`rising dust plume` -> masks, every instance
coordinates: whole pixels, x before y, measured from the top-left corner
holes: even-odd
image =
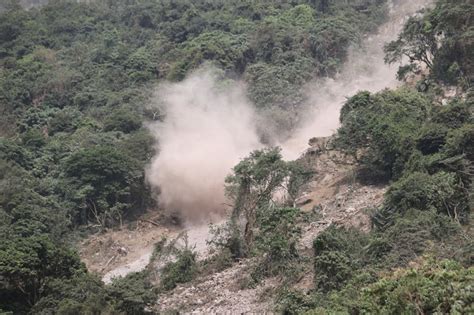
[[[224,179],[230,172],[231,168],[250,152],[260,146],[254,120],[255,114],[251,106],[249,106],[241,87],[218,84],[218,76],[211,71],[199,70],[180,83],[163,85],[158,89],[156,97],[162,101],[165,114],[165,120],[150,126],[158,141],[158,155],[153,159],[147,174],[149,183],[161,189],[159,199],[162,207],[171,212],[177,212],[187,219],[193,221],[204,219],[213,214],[222,215],[224,208]]]
[[[212,214],[221,215],[224,210],[224,180],[236,163],[254,149],[261,147],[256,126],[261,120],[247,101],[244,88],[235,82],[233,87],[224,88],[219,84],[217,76],[210,71],[200,70],[191,75],[182,82],[164,85],[159,88],[156,98],[161,100],[166,114],[164,121],[150,126],[158,142],[158,154],[152,161],[147,174],[150,183],[161,190],[159,198],[162,207],[168,211],[178,213],[190,222],[209,218]],[[309,112],[299,116],[306,117],[288,140],[280,143],[284,157],[289,160],[297,158],[307,147],[308,140],[313,137],[331,136],[339,126],[339,112],[346,99],[361,90],[375,92],[385,88],[395,87],[398,83],[395,78],[397,67],[384,64],[383,44],[396,38],[407,18],[428,4],[430,0],[400,0],[390,7],[389,20],[380,27],[378,32],[366,38],[361,45],[350,49],[347,61],[339,74],[335,78],[316,81],[307,85]]]
[[[394,88],[401,83],[395,79],[398,65],[388,65],[384,63],[384,53],[383,48],[386,43],[396,39],[407,19],[421,9],[430,4],[431,0],[400,0],[390,4],[388,21],[381,25],[376,33],[367,37],[359,47],[350,47],[348,58],[339,74],[334,78],[329,78],[310,83],[307,88],[310,112],[300,116],[306,117],[288,140],[280,144],[282,148],[284,157],[288,159],[297,159],[307,147],[308,140],[313,137],[326,137],[334,134],[339,126],[339,116],[340,110],[347,98],[361,91],[377,92],[385,88]]]

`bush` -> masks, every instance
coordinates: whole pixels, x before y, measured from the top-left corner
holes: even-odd
[[[367,236],[356,230],[341,228],[337,228],[332,226],[318,236],[313,243],[314,254],[315,286],[324,293],[340,288],[355,274],[356,270],[362,266],[363,260],[363,248],[367,243]]]
[[[393,91],[386,90],[376,94],[371,94],[367,92],[360,92],[348,100],[341,110],[341,126],[338,131],[335,143],[337,147],[354,156],[360,163],[362,168],[365,172],[365,177],[369,179],[371,172],[376,179],[388,179],[400,177],[403,173],[404,165],[409,158],[413,150],[414,140],[420,127],[427,118],[429,104],[427,98],[420,93],[407,89],[401,89]]]
[[[50,120],[48,124],[49,127],[48,130],[49,135],[53,135],[58,132],[73,132],[79,125],[82,119],[84,119],[81,112],[71,107],[67,107],[57,112]]]
[[[453,130],[448,133],[447,138],[446,144],[444,148],[444,151],[451,156],[456,155],[464,155],[470,162],[474,162],[474,124],[467,124],[458,129]]]
[[[360,273],[338,291],[332,291],[328,296],[320,296],[317,292],[308,297],[297,293],[289,294],[282,299],[290,314],[297,312],[306,311],[305,314],[429,314],[467,314],[473,312],[472,283],[474,275],[474,268],[464,268],[456,262],[449,260],[437,262],[433,259],[430,258],[416,261],[413,268],[393,270],[388,274],[382,274],[379,280],[366,273]]]
[[[181,283],[185,283],[190,281],[196,276],[197,272],[196,253],[187,248],[178,253],[176,261],[168,263],[162,270],[161,279],[160,283],[163,290],[169,290],[174,289],[177,285]]]
[[[421,266],[396,272],[391,276],[385,277],[367,288],[363,292],[361,312],[372,314],[413,314],[417,313],[426,314],[466,314],[474,312],[473,286],[474,274],[474,268],[462,268],[458,263],[451,261],[442,261],[438,263],[431,261],[424,261]]]
[[[447,105],[442,107],[436,108],[436,112],[434,113],[432,121],[439,124],[443,125],[451,129],[459,128],[468,123],[472,123],[473,118],[471,110],[473,110],[469,108],[468,102],[462,102],[458,100],[453,100]]]
[[[428,125],[423,128],[420,133],[416,140],[416,148],[420,151],[425,155],[437,153],[442,148],[446,141],[446,136],[449,130],[442,125],[434,124],[432,125]]]
[[[259,231],[256,237],[255,248],[255,254],[263,256],[252,275],[255,281],[262,277],[278,275],[284,275],[289,277],[299,271],[297,267],[299,256],[296,247],[298,241],[301,233],[296,221],[300,212],[297,208],[270,207],[260,212],[257,221],[259,227]]]
[[[370,263],[377,264],[385,268],[390,267],[404,266],[428,249],[436,252],[440,255],[453,255],[453,248],[461,247],[464,242],[456,238],[460,231],[459,225],[443,214],[438,213],[434,210],[426,210],[422,211],[414,209],[410,209],[404,214],[393,217],[390,224],[379,228],[372,237],[367,247],[367,253],[378,253],[370,259]]]
[[[290,290],[286,289],[279,293],[277,300],[278,301],[277,310],[282,314],[289,315],[298,314],[302,314],[308,311],[314,307],[316,303],[311,298],[311,296],[306,295],[300,291],[294,290]]]
[[[113,283],[106,288],[108,296],[112,298],[114,307],[117,310],[125,313],[126,314],[147,314],[146,307],[152,305],[155,301],[157,296],[156,295],[153,287],[148,278],[148,273],[146,271],[129,274],[125,277],[114,280]]]
[[[467,217],[469,210],[468,204],[469,200],[456,175],[452,173],[440,172],[433,175],[418,172],[414,172],[395,183],[391,186],[386,195],[385,207],[401,214],[405,213],[408,209],[429,210],[433,210],[444,213],[457,220],[465,221]]]
[[[329,292],[329,291],[341,288],[345,283],[348,280],[352,277],[355,267],[350,258],[346,253],[335,251],[327,251],[316,256],[314,264],[316,275],[316,287],[324,292]]]
[[[140,128],[142,124],[142,120],[140,116],[135,113],[132,109],[122,108],[113,111],[111,115],[108,116],[104,123],[104,131],[121,131],[125,133],[129,133],[136,130]]]

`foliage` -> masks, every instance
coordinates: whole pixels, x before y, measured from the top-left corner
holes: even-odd
[[[113,314],[113,307],[110,305],[107,293],[100,279],[90,274],[83,273],[74,277],[66,279],[55,279],[49,283],[45,291],[45,295],[32,307],[32,312],[36,314],[50,314],[56,312],[60,314]]]
[[[401,61],[403,57],[408,57],[409,64],[404,66],[401,77],[405,77],[404,72],[419,72],[425,65],[430,71],[430,75],[439,81],[451,84],[461,83],[464,88],[469,87],[473,79],[473,65],[472,60],[473,40],[474,33],[469,21],[472,17],[473,3],[467,0],[459,0],[453,1],[437,0],[434,8],[427,10],[421,14],[410,18],[404,26],[403,30],[399,35],[398,39],[386,45],[386,62],[391,63]]]
[[[278,303],[277,309],[283,314],[287,315],[298,314],[302,314],[315,307],[315,302],[313,301],[311,296],[306,295],[296,290],[284,289],[279,294],[277,299]]]
[[[371,263],[375,263],[379,262],[385,267],[389,267],[404,266],[424,252],[427,251],[433,251],[442,256],[450,256],[462,244],[466,244],[466,240],[460,240],[457,236],[461,233],[460,226],[444,215],[431,211],[410,210],[405,214],[394,219],[391,226],[384,226],[384,230],[377,231],[368,246],[367,250],[371,257]]]
[[[380,280],[363,291],[362,305],[362,311],[369,313],[433,313],[456,314],[469,313],[473,311],[473,288],[474,272],[473,268],[463,268],[458,263],[451,261],[442,261],[437,263],[432,261],[425,261],[419,266],[405,270],[400,270],[393,275]]]
[[[288,276],[292,273],[297,273],[299,254],[296,248],[301,232],[297,224],[299,209],[295,208],[267,207],[259,216],[258,222],[259,232],[256,238],[255,248],[257,253],[262,253],[264,257],[253,273],[253,277],[257,280],[262,277],[278,275],[284,275]]]
[[[32,311],[36,314],[49,314],[53,313],[66,314],[148,314],[145,308],[155,300],[155,294],[143,271],[142,273],[134,273],[122,278],[114,280],[112,284],[105,286],[100,279],[95,276],[85,273],[81,273],[71,278],[65,279],[55,279],[49,282],[45,290],[44,296],[33,306]]]
[[[414,172],[395,183],[391,186],[386,196],[386,207],[392,209],[396,209],[397,212],[402,213],[410,209],[427,210],[433,210],[450,215],[453,219],[464,221],[469,212],[469,208],[467,202],[467,197],[454,173],[439,172],[433,175],[422,173]]]
[[[258,227],[262,228],[266,225],[281,224],[284,230],[294,222],[296,209],[289,208],[273,207],[277,202],[276,198],[279,194],[283,198],[289,198],[289,203],[293,204],[300,191],[302,184],[308,180],[312,172],[295,162],[284,162],[278,147],[254,151],[233,168],[233,173],[226,180],[226,189],[228,197],[235,203],[229,224],[230,231],[229,235],[235,241],[243,243],[232,248],[239,249],[244,255],[248,255],[253,247],[255,238],[255,233]],[[283,235],[289,239],[291,244],[291,235]],[[269,230],[261,229],[259,233],[264,233]],[[279,214],[284,221],[278,222]],[[287,230],[290,234],[294,232]]]
[[[375,229],[360,242],[357,238],[345,238],[343,242],[331,241],[333,232],[338,240],[344,232],[337,230],[324,232],[315,241],[315,257],[316,287],[322,289],[327,303],[317,302],[314,307],[314,313],[341,312],[359,313],[365,309],[360,292],[378,278],[373,276],[359,278],[354,276],[363,269],[370,274],[393,267],[405,266],[425,252],[429,251],[441,257],[456,257],[470,265],[470,260],[458,249],[471,246],[456,222],[467,223],[472,195],[471,158],[464,152],[469,152],[468,130],[472,127],[471,101],[469,96],[463,103],[456,99],[443,108],[418,93],[404,90],[394,92],[386,91],[373,95],[362,91],[347,101],[341,112],[342,128],[338,131],[337,146],[354,155],[362,164],[366,171],[365,175],[373,178],[383,175],[394,180],[387,192],[384,205],[373,213],[372,220]],[[405,312],[401,310],[389,309],[383,310],[369,309],[367,313]],[[414,306],[408,302],[397,300],[392,307]],[[390,100],[394,100],[397,108],[391,109]],[[348,249],[358,249],[355,257]],[[401,101],[410,94],[410,102]],[[374,302],[373,307],[379,302]]]
[[[107,118],[104,123],[104,131],[121,131],[125,133],[129,133],[139,129],[142,123],[140,116],[135,114],[129,109],[122,108],[115,111],[109,116]]]
[[[323,297],[315,293],[308,296],[302,296],[294,292],[285,295],[286,304],[289,314],[295,314],[294,309],[298,308],[306,314],[399,314],[426,313],[459,314],[472,312],[472,282],[473,272],[472,268],[466,268],[451,260],[444,260],[437,262],[432,258],[426,257],[417,261],[413,266],[403,269],[398,269],[387,273],[383,273],[378,280],[364,273],[354,277],[348,284],[338,291],[333,291],[329,296]]]
[[[331,227],[314,240],[313,247],[315,255],[314,263],[315,275],[315,287],[323,292],[328,292],[335,289],[341,288],[353,275],[356,270],[361,267],[362,261],[363,248],[367,243],[367,238],[360,232],[355,230],[338,229]]]
[[[98,279],[86,273],[76,253],[70,249],[69,236],[74,228],[93,222],[109,228],[142,212],[150,203],[150,192],[144,181],[143,170],[153,155],[154,141],[142,122],[148,118],[144,106],[151,96],[150,87],[164,79],[179,80],[207,61],[224,70],[227,78],[244,80],[249,87],[247,97],[285,133],[295,126],[305,93],[300,87],[316,76],[334,76],[346,58],[348,48],[381,23],[386,12],[385,0],[335,1],[161,1],[71,1],[53,0],[39,9],[23,10],[15,0],[0,3],[0,239],[0,312],[87,314],[143,313],[154,297],[144,274],[134,274],[106,287]],[[465,281],[463,268],[438,265],[414,278],[404,275],[376,280],[385,267],[403,266],[427,250],[472,263],[472,245],[462,238],[458,227],[449,217],[465,223],[472,205],[472,173],[473,147],[472,94],[441,107],[426,95],[406,89],[376,93],[359,92],[342,107],[338,146],[357,158],[369,179],[393,180],[384,205],[373,214],[374,231],[367,235],[342,229],[330,229],[315,240],[315,299],[289,292],[285,303],[288,314],[319,307],[318,312],[384,312],[411,311],[415,302],[406,300],[406,295],[420,297],[419,307],[426,311],[461,311],[466,299],[456,285]],[[219,244],[224,246],[222,266],[243,256],[256,255],[263,267],[254,274],[264,276],[285,274],[299,264],[301,257],[296,250],[301,214],[293,205],[312,173],[297,162],[285,162],[276,148],[255,151],[235,167],[227,182],[227,192],[234,202],[233,215]],[[469,87],[472,80],[472,4],[465,0],[438,0],[434,8],[410,19],[397,40],[386,47],[388,63],[398,61],[403,55],[411,57],[399,75],[419,70],[419,63],[425,63],[433,80]],[[162,286],[165,291],[193,278],[197,271],[196,254],[187,248],[163,269]],[[449,275],[454,287],[433,275]],[[397,303],[406,305],[406,309],[397,309]]]
[[[367,92],[360,92],[348,100],[341,110],[340,120],[342,125],[338,132],[336,143],[338,147],[355,156],[360,162],[367,173],[371,173],[377,178],[385,179],[396,178],[400,176],[414,144],[414,138],[421,124],[428,119],[429,101],[426,96],[411,90],[403,88],[395,91],[388,90],[372,95]]]
[[[123,213],[130,209],[133,204],[133,197],[131,187],[135,185],[139,186],[142,179],[142,173],[134,173],[133,161],[128,156],[112,147],[104,146],[98,146],[93,148],[79,151],[69,157],[65,164],[65,174],[74,193],[71,199],[77,202],[79,216],[77,220],[81,223],[85,223],[90,219],[94,220],[98,223],[103,226],[107,225],[107,220],[116,220],[121,222]]]
[[[303,218],[298,208],[292,207],[303,186],[311,177],[314,173],[303,165],[301,161],[285,162],[282,158],[279,148],[269,148],[254,151],[233,168],[233,172],[226,180],[226,190],[227,194],[234,204],[230,219],[222,226],[212,227],[214,236],[210,243],[222,254],[227,253],[235,260],[243,257],[254,256],[259,257],[258,262],[251,273],[252,282],[258,281],[265,277],[277,275],[283,275],[288,278],[293,278],[299,271],[298,266],[301,260],[296,248],[301,232],[298,224]]]
[[[196,253],[189,249],[190,248],[186,248],[178,252],[176,259],[176,261],[169,262],[166,266],[163,267],[161,275],[160,283],[163,290],[170,290],[174,288],[179,284],[188,282],[192,280],[195,276],[197,272]]]
[[[361,178],[374,180],[387,179],[397,180],[389,190],[383,210],[378,213],[382,216],[390,216],[390,213],[402,213],[411,208],[422,210],[432,208],[462,222],[466,222],[472,197],[472,156],[471,152],[472,106],[471,95],[464,101],[454,100],[445,106],[441,107],[419,92],[403,89],[395,91],[384,91],[373,95],[363,91],[348,100],[341,110],[341,127],[335,142],[338,147],[354,156],[361,164]]]
[[[114,301],[113,305],[115,310],[128,314],[146,314],[151,312],[146,311],[146,307],[152,305],[156,299],[156,295],[152,286],[145,271],[145,272],[132,273],[122,278],[114,280],[112,284],[106,288],[108,296]]]
[[[76,273],[84,271],[84,267],[80,261],[78,255],[71,250],[55,244],[45,235],[36,235],[28,237],[12,237],[4,240],[0,246],[0,274],[1,280],[0,285],[1,307],[6,310],[18,311],[25,310],[34,305],[45,295],[46,288],[51,282],[57,279],[73,277]]]

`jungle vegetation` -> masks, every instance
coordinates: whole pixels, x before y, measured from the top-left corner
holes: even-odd
[[[143,172],[154,152],[153,139],[143,123],[161,118],[146,105],[155,84],[164,80],[179,81],[206,61],[223,70],[229,79],[242,79],[249,84],[248,96],[258,109],[283,114],[286,127],[294,126],[293,115],[304,102],[303,84],[315,77],[333,77],[346,59],[349,45],[356,45],[386,19],[387,8],[385,0],[295,0],[291,1],[133,0],[74,1],[50,0],[48,4],[26,10],[15,0],[4,0],[0,12],[0,314],[143,314],[156,299],[155,292],[145,273],[132,274],[106,287],[96,275],[88,273],[73,246],[75,237],[102,229],[117,227],[145,212],[154,202]],[[408,21],[398,39],[386,46],[386,62],[395,62],[407,55],[409,63],[400,67],[399,78],[428,69],[416,88],[405,87],[373,94],[362,91],[349,98],[340,113],[341,126],[334,141],[337,147],[360,162],[358,179],[365,182],[384,182],[390,185],[383,205],[372,213],[373,229],[369,234],[333,227],[314,239],[314,256],[310,258],[315,270],[314,290],[308,295],[284,287],[278,300],[283,313],[335,314],[415,313],[461,314],[473,311],[473,248],[470,214],[473,208],[472,187],[474,149],[473,96],[473,4],[468,0],[437,0],[434,6]],[[263,253],[267,260],[250,276],[255,283],[270,275],[292,275],[290,266],[305,263],[294,248],[300,233],[294,226],[305,216],[293,206],[272,207],[270,192],[289,176],[295,185],[311,176],[297,164],[283,161],[277,148],[253,152],[236,166],[227,181],[228,191],[237,201],[253,202],[248,218],[260,232],[241,231],[231,223],[219,246],[227,250],[226,262]],[[187,251],[177,265],[169,265],[166,288],[172,288],[178,280],[174,270],[196,267],[193,254]],[[443,85],[456,85],[465,95],[442,106],[437,97]],[[422,261],[416,267],[409,264],[422,256]],[[244,188],[253,195],[238,195]],[[257,186],[248,187],[249,176]]]

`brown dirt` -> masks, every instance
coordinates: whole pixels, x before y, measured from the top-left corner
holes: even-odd
[[[178,234],[178,229],[176,226],[163,224],[155,225],[144,220],[155,222],[157,217],[156,213],[148,213],[139,220],[133,223],[127,228],[107,231],[103,233],[92,235],[79,244],[79,253],[82,260],[86,265],[89,271],[103,275],[116,268],[135,261],[148,252],[152,251],[155,243],[161,240],[162,236],[171,237]]]
[[[313,219],[301,225],[303,233],[298,249],[305,256],[312,256],[312,242],[317,235],[333,224],[356,227],[364,231],[370,231],[370,221],[365,209],[381,205],[386,187],[364,186],[354,181],[353,166],[348,158],[335,151],[317,148],[319,150],[311,150],[301,159],[315,170],[316,174],[313,180],[305,186],[305,192],[295,203]],[[165,294],[161,294],[154,309],[161,313],[177,311],[206,314],[211,313],[271,313],[274,309],[273,290],[280,285],[279,280],[274,278],[266,279],[256,286],[251,288],[243,286],[249,270],[255,261],[248,258],[223,271],[201,276],[190,283],[184,284]],[[91,271],[104,275],[112,270],[117,270],[151,252],[154,244],[164,236],[169,239],[179,234],[184,229],[176,226],[160,224],[156,225],[148,222],[157,220],[153,213],[149,213],[140,220],[132,224],[132,228],[110,231],[89,237],[80,246],[81,257]],[[307,265],[304,275],[294,287],[305,292],[313,287],[313,272],[311,264]],[[207,233],[207,229],[201,227],[189,227],[191,238],[196,239]]]
[[[267,279],[254,288],[242,288],[242,284],[245,280],[249,267],[253,264],[254,260],[245,260],[223,271],[202,277],[201,277],[190,283],[180,285],[172,291],[166,294],[161,295],[156,306],[156,310],[160,313],[168,313],[176,311],[182,313],[205,314],[224,314],[265,313],[272,309],[269,300],[261,297],[267,290],[276,286],[276,279]]]
[[[310,152],[302,159],[317,171],[314,180],[308,184],[302,197],[298,198],[297,203],[303,211],[314,214],[315,218],[312,222],[307,223],[302,226],[303,233],[299,246],[301,254],[307,256],[312,254],[312,242],[317,235],[333,224],[356,227],[367,232],[370,228],[370,221],[365,209],[377,206],[383,201],[385,187],[371,186],[364,186],[353,181],[353,167],[349,159],[334,151],[327,150],[315,152]],[[190,283],[184,284],[161,296],[155,309],[162,313],[177,311],[187,313],[201,314],[216,313],[240,314],[257,313],[272,313],[274,309],[274,303],[272,294],[267,294],[280,285],[280,280],[273,278],[267,279],[254,288],[243,288],[239,285],[248,274],[248,270],[255,260],[244,260],[221,272],[203,276]],[[313,275],[312,264],[307,265],[304,275],[294,287],[305,292],[313,287]]]

